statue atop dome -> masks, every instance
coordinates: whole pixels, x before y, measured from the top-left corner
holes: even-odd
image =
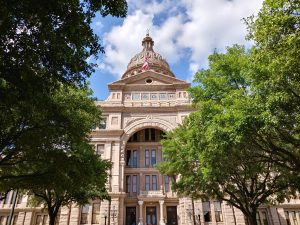
[[[160,73],[169,76],[175,77],[173,73],[170,70],[169,65],[163,57],[158,53],[154,52],[153,48],[154,44],[154,42],[150,36],[149,34],[149,30],[148,29],[146,35],[143,39],[142,42],[143,50],[132,58],[128,64],[126,72],[123,74],[122,79],[140,74],[141,73],[146,71],[142,69],[142,68],[146,61],[147,63],[147,70],[148,70]]]

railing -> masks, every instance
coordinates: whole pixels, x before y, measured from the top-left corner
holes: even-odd
[[[161,190],[155,190],[157,191],[152,190],[150,191],[140,191],[140,194],[139,195],[143,197],[160,197],[164,196],[163,191]]]

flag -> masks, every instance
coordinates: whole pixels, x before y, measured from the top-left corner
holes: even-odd
[[[149,57],[147,56],[146,56],[144,64],[142,66],[142,70],[145,71],[149,69],[149,66],[148,61]]]
[[[145,71],[149,69],[149,66],[147,61],[145,61],[142,67],[142,70]]]

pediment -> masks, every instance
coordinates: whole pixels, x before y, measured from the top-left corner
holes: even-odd
[[[120,85],[163,85],[182,84],[188,84],[187,82],[178,79],[167,75],[162,74],[152,71],[145,71],[145,72],[126,78],[116,81],[110,84],[109,85],[109,86]]]

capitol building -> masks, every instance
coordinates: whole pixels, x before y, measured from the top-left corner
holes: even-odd
[[[177,127],[193,109],[187,91],[190,84],[185,81],[176,78],[165,59],[158,53],[153,50],[154,42],[148,33],[142,41],[142,51],[134,56],[129,62],[126,70],[120,79],[108,85],[110,93],[106,101],[97,101],[96,104],[101,107],[103,119],[99,125],[91,132],[91,144],[95,146],[95,151],[101,158],[109,160],[113,163],[107,188],[112,201],[105,201],[96,200],[87,205],[81,206],[74,204],[69,207],[63,207],[60,211],[56,223],[60,225],[154,225],[247,225],[241,211],[215,199],[208,201],[195,200],[185,197],[178,197],[171,189],[172,179],[159,173],[155,165],[163,160],[162,149],[160,141],[164,133]],[[257,213],[257,225],[300,225],[300,200],[292,200],[283,204],[275,206],[262,206]],[[26,196],[17,200],[13,221],[13,225],[48,225],[47,211],[39,207],[35,208],[29,207]],[[5,225],[11,208],[14,193],[12,191],[0,204],[0,225]]]

